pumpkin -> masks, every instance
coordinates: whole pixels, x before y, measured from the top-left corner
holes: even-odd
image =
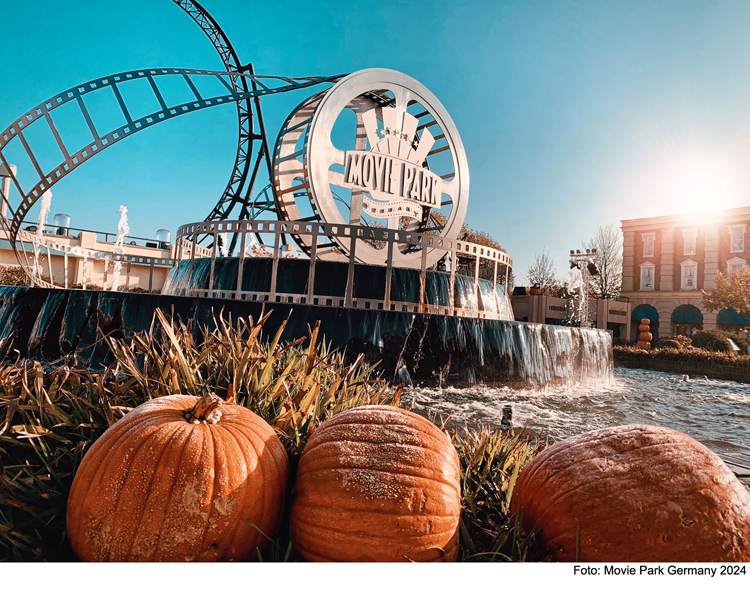
[[[637,424],[592,431],[566,440],[547,449],[532,460],[520,474],[513,495],[511,511],[520,510],[526,529],[536,528],[556,561],[605,561],[609,562],[750,561],[750,494],[718,456],[690,437],[669,428]]]
[[[75,554],[83,561],[191,561],[242,560],[256,557],[257,549],[265,545],[266,537],[246,522],[250,522],[272,539],[281,520],[289,473],[289,462],[284,448],[272,428],[246,407],[222,402],[215,394],[202,397],[176,395],[153,399],[139,406],[109,428],[86,453],[76,474],[69,494],[66,517],[68,537]]]
[[[645,324],[641,324],[638,328],[641,333],[649,332],[650,330],[650,326]]]
[[[457,555],[460,513],[460,467],[457,453],[449,437],[436,426],[415,413],[395,407],[372,405],[345,411],[322,423],[308,441],[299,463],[291,508],[290,522],[293,545],[303,558],[313,561],[454,561]]]
[[[649,332],[641,332],[639,336],[639,341],[644,342],[648,342],[652,341],[652,334]]]

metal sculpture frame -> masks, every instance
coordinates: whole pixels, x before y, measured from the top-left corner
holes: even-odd
[[[268,155],[267,145],[260,101],[256,99],[257,119],[260,126],[259,132],[255,132],[253,126],[253,101],[250,97],[236,102],[238,121],[238,144],[233,168],[227,185],[221,197],[206,219],[211,220],[228,218],[235,205],[241,204],[240,219],[246,219],[249,215],[248,205],[249,197],[252,193],[261,160],[264,156],[270,173],[271,165]],[[185,11],[204,32],[218,53],[228,73],[237,74],[228,78],[236,94],[250,92],[247,77],[237,75],[247,71],[254,75],[252,64],[246,67],[242,66],[235,50],[225,33],[212,16],[197,2],[189,0],[172,0],[175,4]],[[252,156],[253,140],[261,140],[252,176],[247,182]],[[251,81],[252,89],[257,90],[255,82]]]

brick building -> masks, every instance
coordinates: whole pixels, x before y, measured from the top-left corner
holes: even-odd
[[[750,324],[747,318],[731,309],[711,313],[702,308],[701,289],[710,289],[716,286],[714,278],[717,271],[730,274],[746,265],[750,259],[750,241],[747,232],[750,227],[750,206],[722,211],[710,218],[697,219],[690,216],[673,215],[621,221],[623,236],[623,276],[621,296],[631,302],[631,339],[635,340],[635,332],[641,318],[650,318],[654,336],[663,337],[678,334],[689,334],[693,328],[702,329],[721,328],[734,331]]]

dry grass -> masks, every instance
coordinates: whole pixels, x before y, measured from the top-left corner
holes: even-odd
[[[0,265],[0,285],[11,286],[25,286],[29,284],[27,276],[22,267],[18,265]]]
[[[261,337],[265,317],[257,322],[217,318],[213,329],[175,324],[158,311],[149,331],[125,340],[106,339],[117,361],[102,373],[60,363],[44,366],[34,361],[2,359],[0,367],[0,559],[18,561],[45,561],[74,560],[65,535],[65,507],[72,478],[88,446],[110,426],[136,406],[152,398],[177,393],[202,394],[209,390],[228,400],[245,405],[268,421],[277,431],[288,452],[293,468],[312,430],[328,417],[347,409],[366,404],[399,404],[401,391],[380,379],[361,357],[347,365],[342,351],[332,350],[319,336],[318,325],[310,331],[309,338],[286,344],[280,343],[283,327],[267,342]],[[509,500],[519,469],[543,447],[524,434],[506,434],[484,430],[452,434],[462,463],[463,513],[461,528],[461,560],[538,560],[544,556],[509,514]],[[264,559],[287,560],[292,554],[286,523]]]

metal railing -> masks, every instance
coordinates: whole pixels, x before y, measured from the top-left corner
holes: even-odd
[[[353,308],[406,311],[410,312],[500,319],[500,315],[492,310],[482,309],[479,285],[480,277],[491,281],[493,294],[498,284],[507,285],[513,258],[503,251],[464,241],[408,231],[340,224],[253,220],[202,222],[184,225],[177,230],[177,240],[183,247],[178,249],[177,262],[190,260],[189,276],[193,274],[197,259],[211,257],[208,288],[187,288],[177,295]],[[363,298],[355,296],[355,274],[357,243],[379,244],[384,252],[385,285],[382,298]],[[309,260],[306,293],[292,293],[281,291],[278,286],[279,262],[283,258],[282,245],[292,243],[291,236],[305,236],[311,238],[310,257],[298,252],[297,257]],[[419,268],[419,296],[417,302],[392,301],[391,288],[393,272],[393,253],[396,248],[421,251],[421,264]],[[317,265],[322,260],[348,263],[346,287],[343,297],[315,293],[315,280]],[[267,291],[242,290],[245,259],[259,256],[246,251],[252,246],[265,251],[260,255],[272,259],[270,287]],[[427,272],[438,272],[435,266],[427,267],[427,253],[432,250],[445,251],[440,264],[449,277],[448,306],[426,302],[425,293]],[[235,289],[213,289],[220,241],[230,242],[240,244]],[[472,277],[477,307],[461,307],[455,300],[456,274]],[[332,236],[349,243],[348,257],[335,248]],[[212,249],[198,246],[198,241],[211,237]],[[267,246],[263,245],[263,236],[269,238]]]
[[[39,287],[68,289],[76,283],[70,280],[70,259],[83,259],[85,265],[89,261],[119,262],[123,264],[125,290],[130,288],[132,265],[149,267],[149,277],[148,290],[153,291],[154,269],[158,267],[172,267],[176,263],[175,259],[168,257],[152,257],[137,255],[120,254],[88,248],[84,248],[66,241],[59,241],[63,236],[45,233],[41,236],[26,230],[19,230],[16,239],[16,251],[22,263],[26,263],[25,268],[33,285]],[[211,251],[198,245],[178,243],[176,247],[177,252],[183,249],[183,255],[188,255],[194,250],[204,256]],[[63,261],[62,276],[57,276],[53,273],[52,256],[62,257]],[[93,280],[87,279],[85,270],[80,288],[85,289],[93,284]],[[33,267],[28,258],[37,254],[38,266]],[[108,282],[108,268],[105,263],[103,277],[104,282]],[[36,273],[28,272],[36,267]]]
[[[87,232],[95,235],[98,241],[102,237],[102,242],[116,242],[117,232],[107,232],[67,226],[63,226],[46,223],[44,225],[44,233],[53,236],[70,236],[75,232]],[[169,247],[155,238],[148,238],[126,235],[124,238],[126,244],[134,246],[140,246],[148,248],[160,248],[163,250]],[[37,231],[37,224],[30,224],[23,230],[33,233]]]

